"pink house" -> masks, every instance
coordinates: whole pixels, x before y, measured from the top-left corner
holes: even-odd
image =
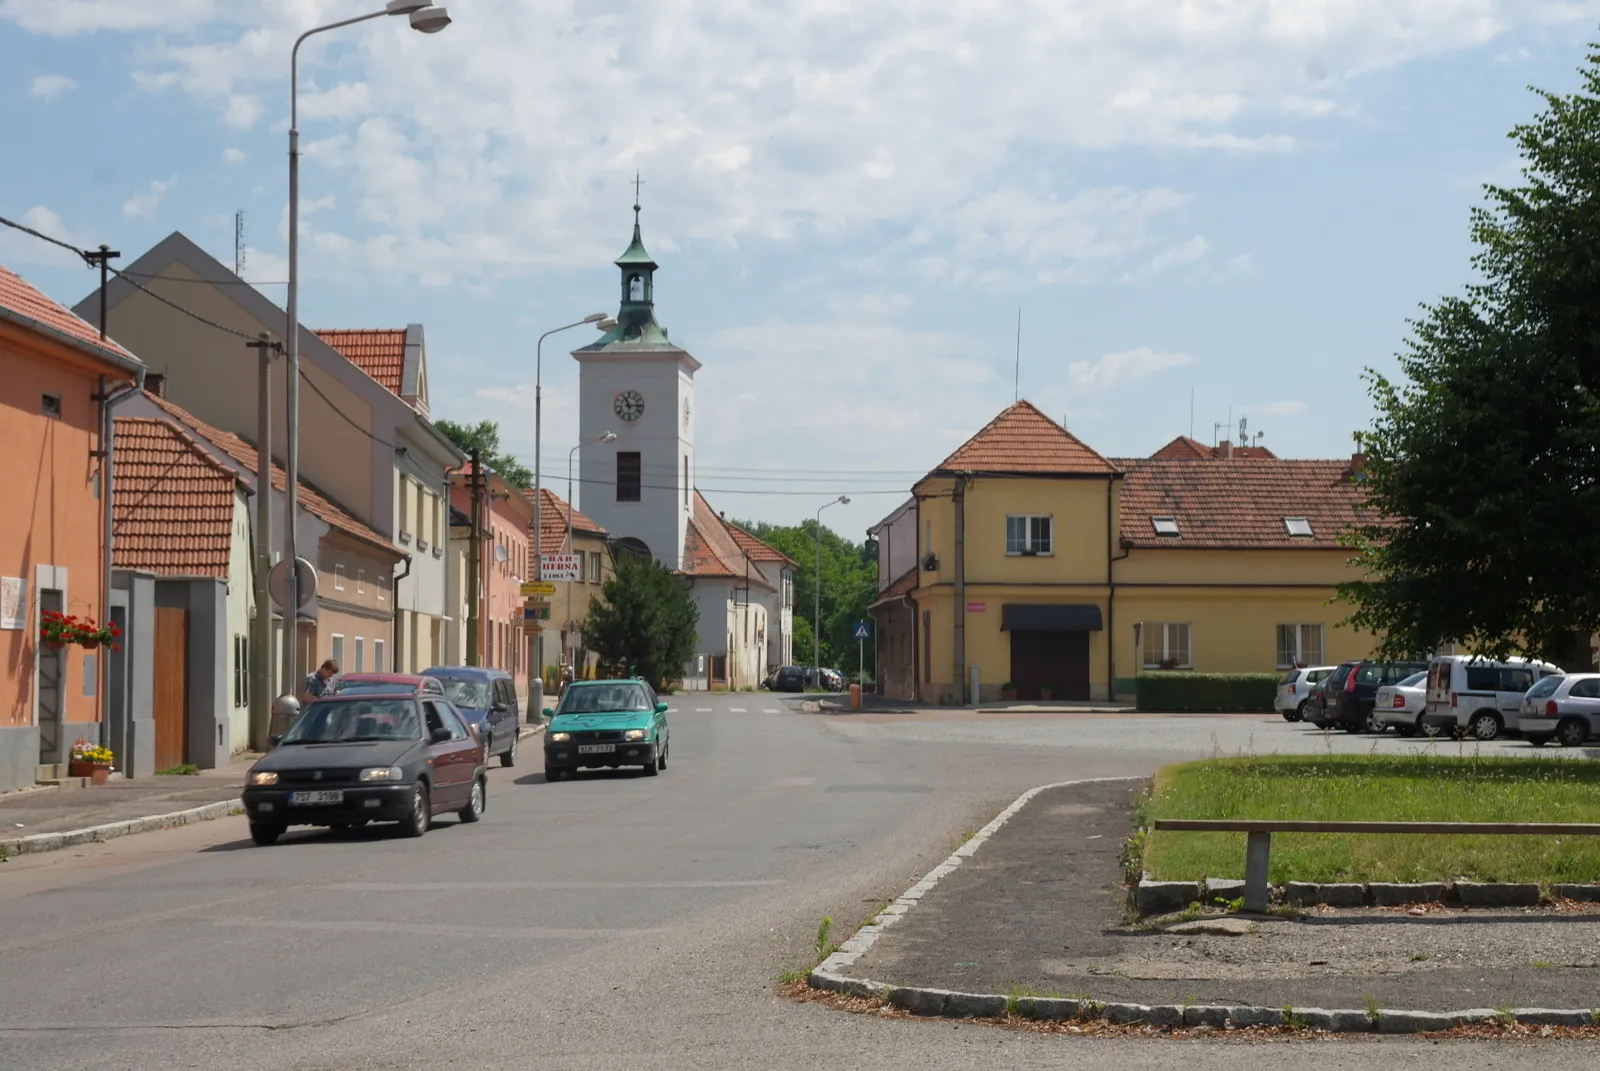
[[[527,575],[530,558],[529,533],[533,516],[533,505],[522,493],[497,474],[490,472],[480,523],[482,527],[481,581],[482,605],[479,620],[479,665],[506,670],[515,678],[519,692],[525,692],[528,680],[528,637],[533,634],[524,627],[522,583],[532,577]],[[452,476],[451,499],[452,512],[461,514],[468,522],[463,533],[470,533],[472,472],[470,464],[462,471]],[[463,636],[469,611],[469,585],[463,582],[459,602],[463,609]],[[464,561],[470,562],[465,538],[459,541]],[[458,655],[465,661],[465,650]]]

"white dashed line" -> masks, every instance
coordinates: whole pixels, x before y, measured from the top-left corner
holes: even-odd
[[[730,708],[730,712],[735,713],[742,714],[747,713],[746,708]]]
[[[696,713],[711,713],[713,712],[711,708],[696,708]]]
[[[777,709],[770,708],[766,708],[761,711],[765,714],[777,714],[781,712]]]

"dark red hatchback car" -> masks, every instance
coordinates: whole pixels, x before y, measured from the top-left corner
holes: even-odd
[[[443,696],[443,691],[437,679],[421,675],[373,672],[355,672],[341,674],[333,680],[332,694],[402,694]]]
[[[486,809],[487,771],[482,743],[443,696],[340,694],[313,701],[248,773],[242,798],[253,840],[260,845],[272,844],[292,825],[318,825],[340,830],[376,821],[397,821],[404,836],[423,836],[436,815],[455,811],[464,822],[476,822]]]

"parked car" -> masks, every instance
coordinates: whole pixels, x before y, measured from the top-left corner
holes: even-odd
[[[1437,656],[1429,663],[1426,707],[1421,719],[1424,730],[1433,733],[1444,731],[1459,736],[1470,734],[1483,742],[1518,729],[1524,695],[1543,677],[1563,675],[1563,671],[1550,663],[1514,657],[1499,661],[1472,655]]]
[[[502,766],[513,767],[516,763],[521,728],[517,695],[513,678],[505,670],[476,667],[431,667],[423,671],[423,676],[438,682],[447,698],[483,741],[486,758],[498,755]]]
[[[333,682],[331,694],[398,694],[429,695],[443,697],[444,693],[438,680],[423,675],[367,672],[342,673]]]
[[[551,719],[545,735],[544,752],[546,781],[553,782],[580,768],[642,766],[647,776],[653,776],[666,767],[671,746],[667,717],[668,707],[647,683],[637,680],[576,681],[567,687],[556,707],[543,712]]]
[[[1600,730],[1600,673],[1576,673],[1563,676],[1547,675],[1532,686],[1523,699],[1519,719],[1520,734],[1533,746],[1542,746],[1555,738],[1564,747],[1580,746]]]
[[[780,666],[769,678],[768,689],[777,692],[804,692],[807,682],[807,672],[805,668],[794,666]]]
[[[1425,706],[1427,673],[1422,670],[1394,684],[1380,687],[1375,695],[1374,712],[1376,719],[1395,729],[1400,736],[1410,737],[1416,735],[1419,730],[1418,719]]]
[[[1300,667],[1288,670],[1280,681],[1275,698],[1275,707],[1287,722],[1297,722],[1302,720],[1313,697],[1313,688],[1333,672],[1334,666]]]
[[[395,821],[406,836],[423,836],[435,815],[455,811],[463,822],[476,822],[486,810],[487,781],[482,745],[448,701],[441,697],[400,694],[376,695],[362,694],[328,696],[312,702],[248,773],[242,798],[254,843],[269,846],[293,825],[318,825],[340,830],[374,821]]]
[[[1339,727],[1351,732],[1383,733],[1385,724],[1374,716],[1375,695],[1380,687],[1394,684],[1418,672],[1426,672],[1428,663],[1420,661],[1383,662],[1372,660],[1341,663],[1330,676],[1324,691],[1319,727]]]
[[[843,673],[835,669],[829,668],[824,668],[818,671],[819,679],[818,686],[829,692],[844,692],[847,687],[847,682]]]

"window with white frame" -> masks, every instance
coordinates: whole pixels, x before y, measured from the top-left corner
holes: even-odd
[[[358,570],[357,575],[356,590],[356,594],[360,596],[365,594],[365,574],[364,570]]]
[[[411,537],[412,515],[412,496],[411,480],[402,474],[399,479],[399,534],[402,542],[409,542]]]
[[[341,634],[332,634],[331,639],[330,657],[340,668],[341,672],[345,670],[344,659],[344,643],[345,637]]]
[[[364,657],[365,645],[365,641],[363,637],[357,636],[354,641],[355,672],[363,672],[365,669]]]
[[[1148,623],[1143,624],[1143,667],[1147,669],[1175,669],[1192,668],[1191,627],[1188,623]]]
[[[233,647],[234,661],[234,708],[247,708],[250,703],[250,659],[249,638],[245,635],[235,635]]]
[[[1324,663],[1324,626],[1320,623],[1308,624],[1278,624],[1277,629],[1277,667],[1283,669],[1299,666],[1316,666]]]
[[[1309,538],[1315,536],[1309,518],[1303,517],[1285,517],[1284,522],[1287,533],[1290,537]]]
[[[593,584],[599,584],[602,580],[603,561],[601,552],[589,552],[587,557],[588,563],[588,581]]]
[[[345,588],[345,575],[344,566],[336,563],[333,570],[333,588],[337,591],[343,591]]]
[[[1052,553],[1052,518],[1048,516],[1013,516],[1006,517],[1006,554],[1012,556],[1048,555]]]

